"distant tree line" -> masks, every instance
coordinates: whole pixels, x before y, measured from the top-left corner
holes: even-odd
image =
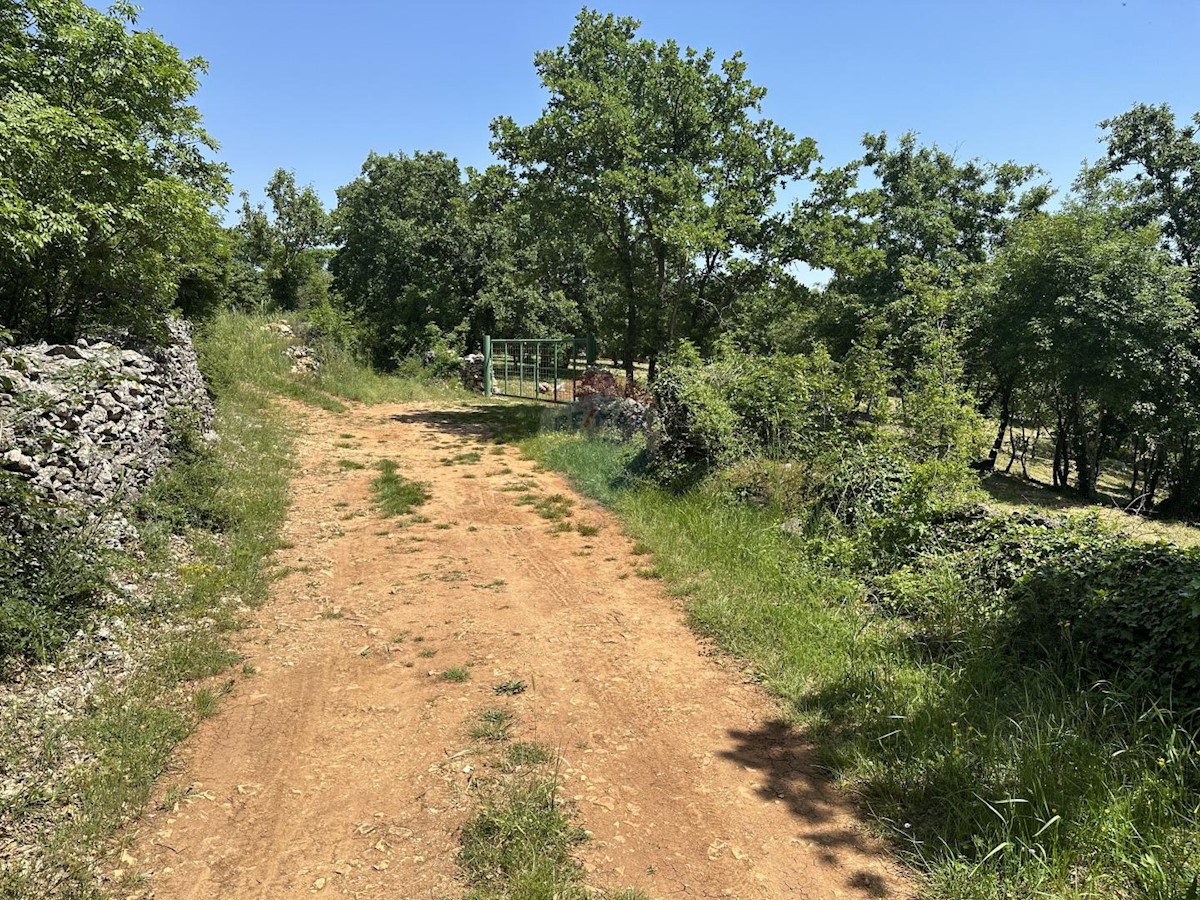
[[[844,371],[860,415],[913,414],[912,397],[937,389],[988,418],[994,431],[982,467],[1028,458],[1035,437],[1047,448],[1052,481],[1093,497],[1111,460],[1121,461],[1128,504],[1189,516],[1200,516],[1200,290],[1194,273],[1200,248],[1200,116],[1180,123],[1168,106],[1139,105],[1102,123],[1106,148],[1059,201],[1037,166],[959,159],[913,136],[865,135],[859,159],[825,167],[811,138],[798,138],[760,112],[765,89],[747,80],[745,61],[641,37],[637,20],[582,10],[565,45],[534,57],[549,101],[528,125],[500,116],[492,124],[494,166],[465,170],[440,151],[370,155],[331,211],[289,171],[276,171],[257,206],[244,193],[237,224],[223,228],[216,213],[229,196],[228,175],[191,99],[204,68],[152,33],[136,31],[132,5],[101,13],[77,0],[15,0],[0,5],[0,328],[16,338],[65,340],[98,325],[152,334],[171,307],[196,315],[223,303],[256,310],[304,309],[385,369],[431,348],[476,349],[485,334],[538,336],[590,332],[630,378],[645,363],[651,380],[684,343],[704,357],[742,353],[771,357],[822,354]],[[793,181],[807,188],[801,200],[781,207],[778,191]],[[827,276],[819,288],[796,277],[804,265]]]

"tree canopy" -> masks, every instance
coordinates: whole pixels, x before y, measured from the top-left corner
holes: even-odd
[[[104,323],[153,332],[190,264],[210,254],[217,224],[210,210],[227,196],[226,168],[209,157],[217,144],[202,128],[200,113],[190,102],[206,64],[200,59],[187,59],[155,33],[133,30],[137,8],[123,1],[104,14],[77,0],[12,0],[0,5],[0,323],[26,338],[70,339],[85,325]]]
[[[800,140],[759,113],[765,90],[749,81],[740,54],[716,64],[715,53],[637,37],[638,20],[582,10],[566,46],[538,53],[534,62],[550,99],[539,119],[525,127],[504,116],[493,122],[493,150],[526,181],[543,217],[577,233],[594,265],[618,283],[623,303],[623,353],[627,377],[632,377],[634,360],[645,355],[653,364],[664,348],[683,333],[683,319],[701,313],[710,281],[737,253],[771,255],[776,188],[805,173],[817,154],[813,140]]]

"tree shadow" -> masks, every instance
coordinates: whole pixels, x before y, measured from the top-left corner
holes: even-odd
[[[506,443],[519,441],[533,436],[546,429],[549,420],[553,420],[555,413],[542,404],[502,404],[473,406],[461,409],[421,410],[397,414],[390,417],[392,421],[408,424],[422,424],[456,436],[466,436]]]
[[[880,856],[880,848],[874,845],[851,824],[847,823],[845,801],[827,781],[827,774],[815,763],[815,750],[810,740],[784,720],[775,719],[751,731],[732,730],[727,733],[737,743],[733,749],[722,751],[721,756],[747,769],[762,772],[763,780],[757,790],[758,795],[771,802],[783,801],[792,815],[808,827],[796,836],[817,847],[817,859],[825,865],[846,872],[846,886],[874,897],[892,897],[892,890],[879,872],[854,867],[849,860],[859,856]]]

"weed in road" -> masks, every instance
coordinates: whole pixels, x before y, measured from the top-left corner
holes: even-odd
[[[424,483],[411,481],[397,473],[397,464],[392,460],[384,459],[375,464],[381,473],[372,482],[376,506],[384,516],[397,516],[410,514],[415,507],[423,504],[432,496]]]
[[[508,900],[512,898],[554,898],[558,900],[646,900],[645,895],[636,891],[596,892],[585,886],[583,869],[574,856],[578,846],[587,841],[587,834],[570,820],[571,806],[558,798],[556,781],[552,775],[540,772],[521,776],[513,776],[491,787],[478,814],[464,826],[458,859],[473,889],[469,896],[474,900]]]
[[[477,724],[473,726],[469,733],[472,739],[498,742],[507,740],[510,735],[510,730],[515,719],[514,714],[509,710],[498,707],[493,707],[482,712],[479,716]]]
[[[340,468],[348,470],[360,470],[365,468],[365,465],[356,461],[348,459],[341,459],[337,462]]]
[[[571,508],[574,504],[571,499],[562,494],[553,494],[542,499],[534,504],[534,508],[542,518],[552,521],[557,521],[571,516]]]
[[[440,680],[447,682],[461,683],[469,680],[470,674],[467,668],[460,666],[456,666],[447,669],[441,673]]]
[[[603,527],[599,524],[578,522],[575,527],[580,535],[589,537],[597,535]]]
[[[505,749],[503,764],[506,768],[513,769],[524,766],[526,767],[547,764],[551,758],[551,751],[542,744],[531,742],[515,742]]]
[[[474,464],[480,462],[482,458],[480,453],[476,451],[470,451],[443,458],[440,461],[443,466]]]
[[[430,647],[428,648],[424,648],[418,652],[418,656],[422,658],[431,658],[436,655],[438,649]],[[423,640],[423,638],[417,637],[413,641]]]
[[[525,682],[520,680],[510,680],[496,684],[493,688],[494,694],[512,696],[519,695],[525,691],[527,686]]]
[[[535,482],[524,480],[526,481],[516,481],[507,483],[497,490],[505,492],[527,492],[537,487]]]

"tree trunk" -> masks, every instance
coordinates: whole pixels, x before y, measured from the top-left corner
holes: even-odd
[[[663,345],[662,323],[666,308],[665,295],[666,269],[665,247],[661,246],[655,247],[656,267],[656,306],[654,343],[650,351],[649,358],[648,381],[653,382],[657,373],[657,356]],[[672,314],[669,331],[673,335],[674,330],[674,316]]]
[[[1052,466],[1053,472],[1053,487],[1067,487],[1069,475],[1069,454],[1067,444],[1067,431],[1066,422],[1060,410],[1057,415],[1057,426],[1055,436],[1055,446]]]
[[[1004,438],[1009,429],[1011,418],[1011,404],[1013,392],[1012,384],[1005,383],[1000,390],[1000,422],[995,440],[987,458],[980,467],[984,471],[994,471],[998,455],[1003,445]]]
[[[627,314],[624,358],[626,380],[631,386],[634,378],[634,361],[637,354],[638,344],[637,298],[634,277],[632,253],[628,241],[628,226],[621,227],[622,243],[619,254],[622,270],[622,278],[626,294]]]

